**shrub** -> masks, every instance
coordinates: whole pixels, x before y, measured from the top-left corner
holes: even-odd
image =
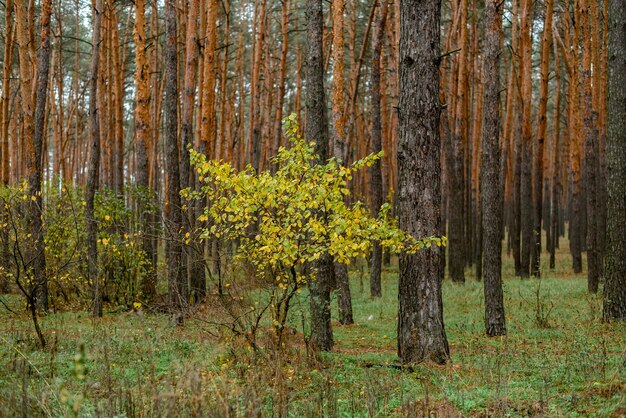
[[[383,247],[394,253],[405,251],[413,252],[426,247],[445,244],[445,238],[431,237],[418,240],[399,229],[395,220],[389,216],[389,204],[384,204],[378,217],[371,217],[363,203],[346,204],[350,192],[348,184],[355,172],[373,164],[383,154],[370,155],[346,167],[334,159],[320,163],[314,152],[314,143],[308,143],[300,136],[295,115],[285,118],[285,130],[292,147],[281,148],[273,161],[276,167],[275,172],[266,171],[258,173],[250,166],[239,172],[228,163],[208,160],[203,154],[191,151],[192,164],[202,185],[199,191],[183,190],[183,197],[205,199],[208,203],[198,221],[210,224],[202,230],[202,239],[222,239],[239,243],[234,260],[249,262],[254,266],[256,283],[269,291],[268,305],[256,315],[261,315],[267,310],[271,311],[274,330],[279,342],[286,322],[291,300],[306,284],[315,279],[315,271],[307,267],[324,255],[329,255],[339,262],[348,263],[355,257],[366,255],[372,249],[372,241],[379,241]]]

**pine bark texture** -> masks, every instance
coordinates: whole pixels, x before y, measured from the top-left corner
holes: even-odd
[[[511,54],[511,69],[509,77],[514,78],[513,87],[509,90],[508,94],[512,96],[512,103],[511,110],[516,113],[511,116],[512,120],[512,127],[510,132],[511,138],[513,156],[512,185],[511,184],[512,192],[511,229],[510,233],[511,237],[511,246],[513,255],[515,274],[517,276],[521,276],[521,195],[521,115],[518,83],[519,85],[519,73],[522,67],[521,54]],[[518,5],[518,0],[513,0],[512,27],[512,39],[514,51],[518,49],[520,42],[518,16],[519,16]]]
[[[550,254],[549,265],[550,270],[554,270],[556,266],[556,249],[558,244],[559,230],[558,226],[560,194],[561,188],[560,175],[560,168],[561,162],[560,158],[561,150],[561,88],[562,90],[560,64],[557,48],[556,36],[553,33],[553,42],[555,62],[554,61],[555,75],[555,95],[556,93],[555,105],[554,143],[551,190],[550,219],[551,239],[549,243],[549,250]]]
[[[133,35],[136,48],[135,55],[135,71],[134,78],[136,87],[135,108],[134,114],[136,153],[136,177],[137,185],[146,198],[150,195],[150,170],[148,153],[151,147],[150,116],[150,68],[147,62],[146,41],[145,0],[135,0],[135,19]],[[140,221],[147,229],[142,241],[142,247],[148,259],[152,261],[152,273],[144,277],[141,284],[141,289],[143,297],[148,300],[152,299],[156,294],[156,250],[152,236],[153,231],[149,224],[151,218],[145,199],[139,202],[138,209]]]
[[[399,226],[417,238],[441,234],[440,136],[439,129],[441,106],[439,99],[440,30],[441,0],[407,0],[400,4],[400,68],[399,89],[400,93],[399,112],[398,175],[398,204]],[[413,254],[401,254],[400,259],[398,333],[398,354],[401,361],[407,363],[429,360],[444,364],[450,356],[443,320],[443,310],[440,275],[442,252],[438,247]]]
[[[535,244],[532,233],[533,229],[532,194],[532,59],[531,16],[532,0],[522,0],[520,42],[520,47],[522,56],[521,67],[522,128],[521,141],[521,170],[520,193],[521,245],[520,269],[521,277],[528,277],[530,272],[530,265],[531,251]]]
[[[344,0],[333,0],[332,4],[333,26],[333,74],[332,97],[332,132],[333,156],[344,164],[347,164],[347,150],[345,126],[345,120],[343,115],[344,75],[344,51],[345,47],[344,30]],[[334,274],[338,292],[338,305],[341,324],[353,324],[353,318],[351,298],[347,265],[335,261],[334,266]]]
[[[46,270],[43,216],[42,175],[42,152],[46,144],[45,134],[49,76],[50,70],[51,44],[50,46],[52,4],[52,0],[43,0],[41,4],[41,39],[38,53],[37,78],[35,89],[36,96],[34,119],[34,141],[36,164],[36,172],[29,171],[29,179],[30,195],[35,197],[34,203],[36,207],[32,213],[31,230],[35,239],[35,245],[36,257],[34,261],[34,267],[38,308],[43,311],[48,311],[48,287]]]
[[[339,315],[339,322],[343,325],[349,325],[354,323],[352,304],[351,292],[349,284],[349,274],[347,264],[334,262],[334,269],[335,281],[337,288],[337,296]]]
[[[609,0],[609,17],[608,66],[609,70],[608,83],[608,108],[607,147],[608,201],[607,232],[607,242],[604,297],[603,317],[605,321],[616,320],[626,321],[626,91],[624,87],[626,83],[626,8],[621,0]]]
[[[323,36],[323,12],[321,0],[307,0],[306,7],[307,26],[306,85],[305,96],[306,116],[304,136],[307,140],[316,142],[316,153],[322,163],[328,156],[328,131],[324,85],[324,68],[322,42]],[[310,340],[314,350],[328,351],[332,350],[333,340],[330,309],[330,288],[333,271],[333,264],[331,256],[325,256],[320,258],[315,268],[315,276],[309,285],[311,317],[311,333]]]
[[[578,84],[579,70],[577,48],[575,48],[570,38],[575,39],[578,46],[579,33],[575,13],[571,31],[568,25],[567,30],[572,33],[566,33],[568,40],[565,51],[570,83],[568,89],[569,156],[570,181],[569,206],[569,234],[570,250],[572,257],[572,266],[575,274],[582,272],[583,218],[581,170],[580,133]]]
[[[469,46],[467,40],[467,12],[468,4],[467,0],[460,0],[459,5],[459,34],[458,45],[460,49],[456,63],[457,75],[457,82],[453,84],[454,90],[452,133],[451,139],[452,147],[449,167],[450,183],[448,210],[449,223],[448,228],[449,274],[452,281],[462,284],[465,280],[464,270],[467,264],[472,262],[471,242],[469,229],[470,224],[467,220],[470,203],[466,195],[466,168],[465,164],[466,154],[465,150],[468,140],[466,126],[466,115],[468,67],[467,60]]]
[[[598,233],[597,220],[599,213],[597,206],[597,179],[599,163],[598,156],[597,112],[592,106],[592,81],[591,44],[590,40],[591,32],[589,10],[589,4],[578,1],[579,23],[582,30],[582,46],[581,93],[581,104],[583,112],[584,140],[584,161],[583,168],[586,202],[586,244],[588,289],[589,293],[597,293],[599,285],[599,275],[600,269],[598,256],[597,237]]]
[[[27,201],[27,226],[32,242],[28,256],[32,262],[33,282],[31,286],[37,308],[46,312],[48,308],[47,281],[45,274],[45,246],[43,238],[43,225],[42,218],[43,212],[41,190],[41,157],[43,125],[37,126],[41,131],[38,135],[35,128],[35,103],[33,103],[33,74],[31,60],[33,54],[29,54],[28,46],[31,41],[32,29],[28,23],[33,21],[28,16],[29,10],[27,2],[16,3],[17,37],[20,66],[20,93],[22,106],[24,130],[21,135],[24,139],[26,155],[22,157],[26,162],[28,172],[29,194]],[[48,15],[47,31],[49,32],[49,13]],[[42,29],[42,41],[45,33]],[[39,53],[41,61],[43,53]],[[50,11],[49,2],[47,6]]]
[[[372,117],[371,144],[371,153],[379,153],[382,149],[381,103],[381,94],[380,90],[381,76],[381,52],[384,35],[384,28],[387,12],[387,4],[383,1],[377,1],[379,10],[377,19],[372,39],[372,65],[370,78],[371,78],[372,99],[371,110]],[[383,183],[381,167],[381,161],[377,160],[370,168],[370,185],[372,214],[376,217],[383,203]],[[372,251],[370,271],[370,297],[382,297],[381,275],[382,271],[382,248],[379,242],[374,242]]]
[[[194,127],[193,123],[196,93],[196,81],[198,62],[198,7],[198,0],[191,0],[188,5],[186,35],[186,55],[184,75],[184,84],[181,126],[181,144],[180,148],[181,158],[180,170],[181,188],[191,187],[194,183],[195,176],[190,165],[190,156],[188,148],[194,145]],[[183,263],[189,266],[190,286],[190,294],[196,304],[206,296],[206,281],[202,250],[204,244],[195,242],[190,245],[186,245],[183,255]],[[185,226],[190,232],[196,225],[196,205],[191,204],[185,217]]]
[[[501,35],[501,11],[498,6],[500,0],[487,0],[485,7],[485,35],[483,71],[484,81],[484,122],[482,148],[482,179],[481,192],[483,233],[482,246],[484,281],[485,311],[485,325],[487,335],[492,336],[506,335],[506,330],[502,283],[502,247],[501,243],[503,223],[502,219],[503,209],[503,198],[500,175],[500,94],[500,62],[499,58]]]
[[[87,182],[86,195],[85,218],[87,233],[88,272],[92,287],[92,316],[102,317],[102,295],[98,267],[97,234],[97,223],[95,217],[95,194],[99,186],[100,160],[100,116],[98,110],[98,79],[100,60],[101,21],[103,10],[102,0],[97,0],[93,12],[92,53],[90,66],[89,91],[89,134],[91,146],[91,157]]]
[[[187,305],[187,278],[182,263],[182,249],[181,238],[179,234],[182,223],[180,191],[179,151],[178,144],[178,88],[177,53],[176,0],[166,0],[165,7],[165,44],[164,53],[165,75],[165,113],[166,117],[165,132],[167,175],[166,227],[167,231],[166,251],[168,278],[168,294],[171,307],[176,313],[178,324],[182,321],[181,311]]]
[[[547,125],[547,115],[548,87],[550,72],[550,46],[553,11],[553,6],[554,0],[547,0],[545,3],[545,16],[543,28],[541,47],[540,76],[541,78],[540,87],[538,117],[538,127],[536,137],[536,150],[534,172],[535,170],[533,190],[535,194],[534,205],[533,227],[534,231],[533,237],[534,243],[534,248],[532,252],[531,267],[531,274],[536,277],[540,277],[541,273],[540,269],[541,265],[541,243],[542,227],[544,175],[544,151],[546,139]]]
[[[14,6],[12,0],[7,0],[5,6],[5,42],[3,64],[1,110],[2,123],[0,127],[0,176],[1,184],[5,185],[9,183],[10,162],[9,153],[9,124],[10,122],[9,115],[11,84],[11,73],[13,61],[13,56],[15,32],[13,24],[13,18]]]

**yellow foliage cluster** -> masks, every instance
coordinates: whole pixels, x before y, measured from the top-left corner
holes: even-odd
[[[348,184],[354,173],[374,163],[383,153],[372,154],[346,167],[334,159],[319,163],[314,151],[314,143],[305,141],[299,134],[295,114],[285,118],[285,130],[292,147],[281,148],[273,161],[275,172],[265,171],[258,173],[250,166],[239,172],[229,163],[209,160],[202,154],[191,151],[192,163],[203,186],[199,192],[184,189],[183,197],[208,199],[208,204],[199,220],[210,225],[202,230],[202,238],[218,238],[240,242],[236,257],[252,262],[260,274],[274,278],[278,287],[284,288],[292,279],[294,269],[316,260],[326,253],[341,263],[349,263],[351,259],[368,254],[371,250],[373,241],[379,241],[383,247],[394,253],[403,251],[412,252],[433,245],[445,245],[445,238],[435,237],[417,239],[399,229],[396,220],[390,216],[390,205],[384,204],[378,217],[372,217],[362,202],[346,203],[349,192]],[[306,280],[298,276],[298,281]]]

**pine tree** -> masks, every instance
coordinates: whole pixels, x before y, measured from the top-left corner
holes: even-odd
[[[439,0],[412,0],[402,2],[400,12],[400,83],[398,163],[398,214],[400,227],[417,238],[442,234],[439,125],[441,108],[439,97],[440,31],[441,4]],[[398,355],[403,363],[431,360],[438,363],[445,363],[449,357],[449,349],[444,327],[440,272],[442,252],[438,247],[411,255],[405,254],[400,256],[398,331]]]

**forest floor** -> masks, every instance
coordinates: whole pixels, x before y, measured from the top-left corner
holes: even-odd
[[[370,300],[366,276],[357,271],[351,276],[355,325],[343,326],[333,320],[336,349],[316,360],[309,359],[299,331],[293,330],[284,356],[269,355],[262,360],[237,341],[207,325],[213,316],[210,308],[200,309],[181,327],[175,327],[166,315],[106,311],[103,320],[93,320],[84,312],[53,313],[42,319],[42,327],[49,340],[49,349],[40,350],[19,296],[1,297],[18,315],[0,305],[0,416],[116,416],[120,417],[181,416],[429,416],[445,417],[466,416],[626,416],[626,324],[605,324],[601,322],[602,295],[587,294],[585,276],[571,274],[569,257],[562,244],[555,271],[544,268],[544,279],[521,280],[513,277],[511,258],[505,256],[504,287],[508,337],[490,339],[484,335],[483,314],[484,304],[482,284],[469,275],[464,286],[444,281],[445,324],[451,351],[451,361],[445,366],[426,364],[401,369],[396,357],[397,269],[385,270],[383,299]],[[307,306],[304,300],[293,309]]]

